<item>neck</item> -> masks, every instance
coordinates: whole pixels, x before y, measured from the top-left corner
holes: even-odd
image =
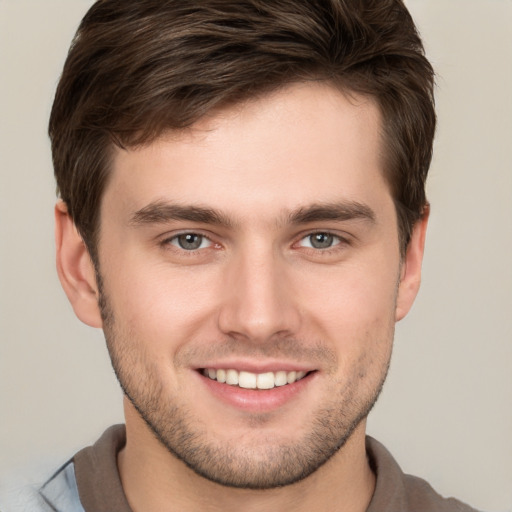
[[[170,453],[156,438],[136,412],[128,405],[125,409],[126,416],[127,444],[118,456],[118,464],[123,488],[133,512],[190,512],[200,510],[207,512],[221,511],[225,512],[243,510],[247,512],[258,512],[271,509],[277,512],[293,511],[298,512],[317,510],[329,512],[366,512],[375,487],[375,477],[368,463],[365,447],[365,421],[359,425],[343,447],[325,464],[307,478],[292,485],[270,490],[249,490],[226,487],[212,482],[198,475]]]

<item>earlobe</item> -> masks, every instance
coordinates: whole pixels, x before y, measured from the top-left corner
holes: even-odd
[[[103,327],[98,302],[98,291],[94,266],[88,251],[69,214],[66,205],[62,200],[55,205],[55,229],[56,251],[56,263],[58,275],[62,286],[78,318],[84,323],[93,327]]]
[[[397,299],[395,316],[395,320],[399,321],[405,317],[411,308],[419,290],[421,279],[421,271],[424,252],[425,239],[430,209],[428,203],[424,209],[422,216],[414,225],[410,239],[401,269],[401,274]]]

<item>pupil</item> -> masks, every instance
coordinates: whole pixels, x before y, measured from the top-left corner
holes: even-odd
[[[178,237],[178,241],[181,248],[189,250],[196,249],[200,247],[202,240],[202,236],[195,234],[186,234]]]
[[[316,234],[311,236],[311,243],[314,248],[327,248],[331,246],[333,241],[333,236],[325,233],[318,233]]]

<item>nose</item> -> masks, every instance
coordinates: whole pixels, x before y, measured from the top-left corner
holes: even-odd
[[[234,261],[230,262],[229,268],[224,276],[223,291],[224,298],[219,315],[219,327],[221,331],[232,337],[258,343],[264,343],[276,337],[292,336],[297,334],[300,324],[300,313],[294,292],[293,281],[287,268],[287,263],[269,249],[255,253],[241,255]]]

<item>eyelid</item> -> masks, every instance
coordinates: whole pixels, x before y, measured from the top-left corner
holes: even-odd
[[[312,232],[300,238],[298,242],[301,247],[305,247],[317,250],[327,250],[335,247],[343,241],[339,236],[329,232],[325,231],[315,231],[317,232]],[[309,240],[313,236],[317,235],[319,234],[326,235],[333,238],[333,244],[330,246],[323,249],[316,248],[311,245],[303,245],[303,242]]]
[[[310,237],[318,234],[322,234],[330,236],[338,240],[342,243],[349,243],[351,236],[347,233],[341,233],[338,231],[330,229],[314,229],[302,233],[297,236],[297,239],[299,242]]]
[[[221,244],[215,241],[212,235],[201,230],[202,229],[184,229],[174,232],[164,234],[159,237],[158,244],[163,247],[170,245],[180,251],[184,252],[193,253],[205,249],[213,247],[221,249]],[[335,250],[340,245],[348,245],[352,244],[351,237],[347,232],[342,234],[335,230],[323,229],[314,229],[303,232],[296,237],[296,241],[293,245],[313,250],[317,252],[327,252],[330,250]],[[188,234],[194,234],[202,237],[209,242],[208,246],[192,250],[187,250],[182,248],[176,243],[171,243],[179,237]],[[309,246],[302,245],[301,242],[316,234],[325,234],[333,237],[336,242],[331,246],[324,249],[320,249]]]
[[[209,238],[201,234],[195,233],[183,233],[185,234],[176,235],[170,239],[169,238],[169,243],[174,246],[181,250],[186,250],[187,252],[191,252],[196,251],[210,247],[213,243]],[[186,249],[180,246],[179,238],[188,235],[194,235],[201,238],[201,242],[199,247],[191,249]],[[207,241],[207,245],[203,244]]]
[[[170,245],[180,251],[185,252],[191,253],[199,251],[214,246],[221,246],[213,240],[211,235],[206,234],[205,232],[200,229],[184,229],[171,233],[167,233],[161,236],[158,243],[163,247]],[[203,247],[193,250],[187,250],[182,248],[176,243],[171,243],[177,240],[179,236],[189,235],[193,235],[191,234],[199,236],[208,241],[209,243],[208,247]]]

